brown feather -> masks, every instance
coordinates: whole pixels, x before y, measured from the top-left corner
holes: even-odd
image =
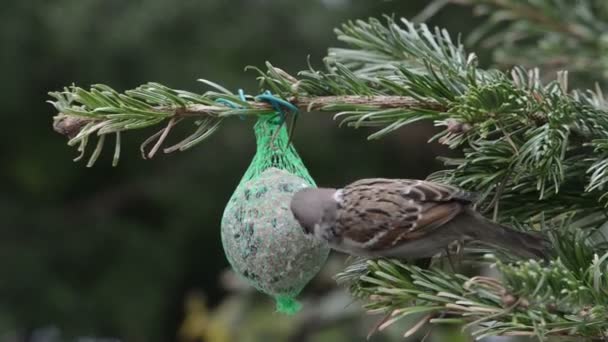
[[[417,239],[430,233],[459,214],[473,196],[469,193],[455,187],[417,180],[373,179],[365,179],[353,183],[342,189],[342,202],[336,216],[336,227],[341,235],[361,244],[368,243],[369,250],[380,250],[394,247],[403,242]]]

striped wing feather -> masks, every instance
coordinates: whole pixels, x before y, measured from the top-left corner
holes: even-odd
[[[470,193],[455,187],[431,182],[416,180],[372,179],[365,179],[350,184],[343,189],[341,194],[342,200],[338,210],[337,221],[338,225],[342,230],[342,235],[370,250],[379,250],[392,248],[403,242],[420,238],[446,223],[460,213],[466,205],[475,197]]]

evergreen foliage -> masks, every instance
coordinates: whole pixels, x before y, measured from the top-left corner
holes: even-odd
[[[532,1],[516,0],[512,1],[498,0],[451,0],[451,2],[471,5],[476,13],[484,16],[486,20],[467,39],[467,43],[472,44],[480,43],[483,47],[493,51],[493,59],[499,64],[505,66],[521,65],[526,66],[542,66],[543,70],[567,69],[574,74],[577,84],[584,84],[590,81],[605,84],[608,63],[605,52],[606,46],[606,34],[608,27],[608,3],[601,0],[566,1],[560,0],[542,0]]]
[[[380,329],[408,315],[420,315],[420,322],[407,335],[426,323],[462,323],[478,338],[493,335],[533,335],[543,339],[555,334],[599,338],[608,333],[608,251],[600,229],[606,222],[608,170],[608,114],[601,90],[569,89],[567,71],[561,71],[550,81],[538,69],[516,66],[506,71],[479,67],[476,54],[466,52],[462,44],[445,30],[388,17],[383,20],[351,21],[336,30],[337,37],[348,47],[330,49],[322,70],[311,67],[293,76],[267,63],[266,70],[259,69],[260,91],[269,91],[297,105],[301,111],[315,110],[335,113],[335,118],[348,127],[378,127],[368,138],[377,139],[413,122],[428,120],[445,129],[431,139],[463,151],[462,158],[444,158],[447,169],[429,177],[482,193],[478,208],[493,213],[494,219],[527,231],[540,231],[550,239],[556,257],[549,262],[515,261],[503,254],[480,256],[488,251],[470,248],[464,256],[466,262],[493,263],[501,275],[500,279],[467,276],[433,267],[426,270],[395,260],[364,260],[355,263],[337,277],[356,297],[365,300],[369,311],[388,315]],[[59,114],[55,121],[60,131],[73,134],[69,144],[79,144],[82,154],[90,137],[99,136],[98,143],[89,160],[91,166],[101,150],[105,136],[166,122],[166,126],[141,147],[157,139],[148,157],[158,150],[174,124],[191,118],[198,127],[191,136],[164,151],[185,150],[216,132],[222,120],[231,117],[269,115],[274,109],[253,97],[242,98],[214,83],[204,81],[215,89],[202,95],[151,83],[121,94],[104,85],[93,86],[89,91],[74,86],[52,94]],[[601,51],[593,32],[602,31],[599,17],[608,11],[603,2],[589,0],[570,5],[564,1],[513,1],[469,1],[485,8],[502,7],[472,39],[513,39],[521,31],[534,36],[538,53],[552,51],[558,56],[568,53],[573,41],[593,46],[585,51]],[[600,62],[589,69],[573,67],[577,71],[606,70]],[[496,27],[504,18],[512,21],[506,28]],[[488,38],[490,28],[500,31]],[[117,160],[120,147],[118,138],[115,153]],[[570,13],[564,22],[558,15]],[[501,50],[508,57],[509,45]],[[544,13],[541,18],[529,13]]]

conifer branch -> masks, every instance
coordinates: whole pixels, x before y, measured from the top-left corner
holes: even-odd
[[[485,48],[492,49],[495,61],[503,65],[541,66],[548,71],[558,68],[566,68],[574,73],[575,81],[605,81],[605,71],[608,65],[604,51],[604,44],[601,38],[608,28],[608,6],[605,1],[597,0],[564,1],[542,0],[533,2],[520,0],[509,1],[499,0],[451,0],[451,2],[473,6],[476,13],[484,15],[486,19],[485,23],[476,28],[466,41],[470,44],[481,43]]]
[[[266,70],[258,69],[261,91],[267,90],[306,111],[315,110],[331,112],[348,127],[380,127],[370,138],[378,138],[416,121],[427,120],[444,129],[431,139],[463,152],[463,158],[443,158],[450,169],[431,175],[431,179],[450,183],[482,194],[480,205],[494,209],[497,220],[520,230],[541,232],[549,238],[556,258],[546,263],[527,261],[514,262],[509,255],[498,254],[491,260],[502,274],[501,280],[447,273],[436,268],[424,270],[395,261],[369,261],[355,264],[338,277],[355,296],[366,301],[368,310],[390,315],[380,329],[408,315],[423,315],[418,328],[425,323],[463,323],[477,337],[497,335],[569,336],[603,338],[608,332],[608,247],[597,230],[608,221],[605,208],[608,204],[608,108],[600,90],[569,90],[568,72],[559,72],[553,81],[541,81],[540,70],[517,67],[507,71],[478,68],[476,54],[469,53],[444,30],[387,18],[385,23],[376,20],[348,22],[335,32],[348,47],[331,50],[322,69],[309,68],[294,76],[267,63]],[[197,126],[194,134],[164,151],[183,150],[209,137],[227,117],[273,115],[276,109],[251,97],[243,98],[214,83],[204,81],[216,91],[197,94],[151,83],[121,94],[106,86],[93,86],[89,92],[75,86],[51,95],[59,113],[56,129],[72,137],[69,144],[78,144],[82,153],[90,136],[100,135],[88,166],[99,156],[106,135],[163,123],[165,127],[143,144],[155,146],[144,156],[151,156],[160,148],[173,126],[185,120],[193,120]],[[488,250],[467,248],[467,260],[473,261]]]
[[[237,116],[242,118],[263,115],[276,115],[276,110],[270,103],[257,101],[252,97],[245,97],[245,101],[217,84],[204,81],[222,92],[207,92],[201,95],[181,90],[175,90],[159,84],[151,83],[120,93],[105,85],[93,85],[89,91],[75,86],[50,94],[57,100],[52,103],[60,113],[54,119],[53,127],[58,133],[66,135],[70,139],[69,145],[79,144],[78,150],[82,153],[77,159],[82,157],[88,141],[92,135],[99,135],[98,146],[87,165],[92,166],[105,142],[102,138],[107,134],[118,134],[125,131],[144,128],[166,122],[166,126],[143,143],[141,147],[143,157],[151,158],[164,142],[171,128],[184,120],[193,120],[197,128],[195,133],[172,146],[162,149],[166,154],[178,150],[183,151],[204,140],[217,130],[223,119]],[[365,115],[381,112],[399,112],[405,110],[427,110],[444,111],[445,107],[432,100],[417,99],[409,96],[391,96],[340,95],[336,96],[292,96],[286,99],[303,111],[347,111]],[[155,141],[154,147],[149,153],[145,152],[146,146]],[[116,151],[121,149],[117,138]],[[283,72],[277,68],[271,68],[275,72]]]
[[[348,287],[354,296],[365,301],[365,309],[372,314],[386,314],[388,318],[380,327],[380,331],[406,317],[418,317],[422,324],[460,324],[477,339],[499,335],[535,336],[542,340],[552,336],[584,337],[591,339],[601,339],[608,329],[606,296],[608,257],[607,253],[600,256],[596,254],[585,269],[573,270],[558,259],[546,265],[533,261],[522,261],[512,264],[506,264],[499,261],[495,262],[502,275],[503,280],[479,276],[472,278],[434,268],[424,270],[397,260],[366,260],[355,263],[337,276],[338,282]]]
[[[510,18],[516,18],[533,23],[551,32],[565,34],[570,36],[578,40],[591,40],[594,29],[591,28],[590,22],[587,22],[581,16],[583,11],[588,15],[593,13],[588,12],[593,5],[593,1],[573,2],[543,1],[538,1],[534,3],[528,1],[484,0],[453,0],[451,2],[470,5],[483,5],[490,6],[503,11],[500,15],[508,14]],[[570,20],[564,20],[564,15],[571,15]],[[577,19],[582,19],[580,23]],[[584,10],[580,7],[586,7]]]

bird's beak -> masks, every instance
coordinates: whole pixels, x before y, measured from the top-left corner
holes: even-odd
[[[302,230],[305,234],[311,234],[311,231],[306,227],[295,213],[293,213],[294,215],[294,217],[300,226]]]

